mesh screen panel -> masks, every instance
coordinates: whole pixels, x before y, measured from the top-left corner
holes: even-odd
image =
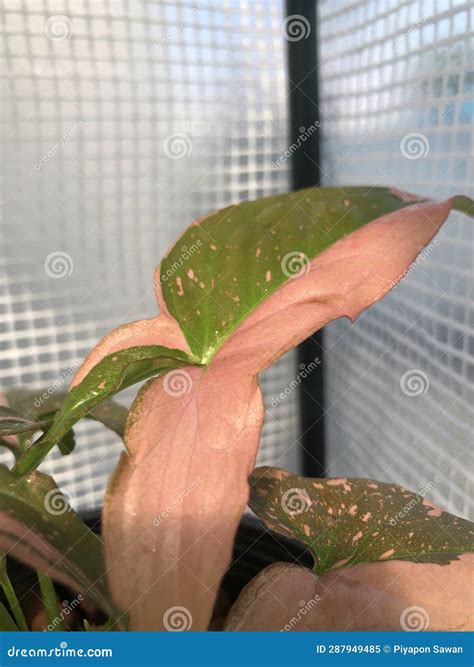
[[[139,0],[10,0],[4,8],[4,60],[2,90],[2,132],[4,213],[2,237],[0,363],[2,386],[22,385],[66,389],[72,369],[103,333],[119,324],[155,314],[153,269],[178,234],[194,219],[234,201],[282,192],[288,185],[288,167],[272,171],[271,164],[288,146],[284,39],[280,35],[283,3],[278,1],[143,2]],[[121,443],[98,426],[78,426],[79,446],[70,458],[53,453],[41,469],[53,474],[79,511],[101,505],[105,482],[117,459]],[[259,462],[297,468],[298,409],[296,391],[267,413]],[[291,353],[261,377],[267,404],[294,376],[295,357]]]
[[[325,333],[327,396],[328,474],[364,476],[392,480],[425,493],[451,511],[472,517],[472,447],[474,356],[474,275],[472,263],[473,220],[452,214],[447,224],[398,286],[352,326],[341,320],[328,327]],[[474,195],[473,125],[474,107],[474,5],[458,0],[433,2],[388,0],[330,1],[319,3],[324,182],[328,184],[387,184],[437,198],[459,193]]]

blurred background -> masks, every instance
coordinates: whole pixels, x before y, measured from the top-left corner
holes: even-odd
[[[3,390],[16,386],[64,391],[76,366],[102,335],[119,324],[156,314],[152,271],[180,232],[194,219],[222,206],[307,185],[389,185],[437,198],[456,193],[474,195],[473,119],[474,115],[474,4],[463,0],[318,0],[295,1],[205,0],[198,2],[119,0],[7,0],[3,3],[2,84],[2,244],[0,282],[0,379]],[[454,513],[473,518],[472,489],[474,314],[473,221],[454,214],[396,288],[354,324],[338,321],[262,375],[267,411],[259,463],[331,476],[346,475],[393,480],[426,495]],[[122,445],[100,426],[81,424],[77,429],[79,445],[71,458],[54,452],[41,469],[53,474],[79,512],[101,507],[105,485]],[[308,379],[300,382],[302,366],[317,357],[320,361]]]

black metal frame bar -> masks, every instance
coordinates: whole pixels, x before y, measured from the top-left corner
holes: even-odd
[[[289,91],[290,143],[296,143],[303,130],[320,122],[318,88],[318,58],[316,0],[286,0],[286,18],[288,31],[291,24],[288,18],[293,17],[293,23],[301,28],[302,39],[287,40]],[[301,380],[300,389],[302,467],[304,475],[317,477],[324,476],[325,467],[324,416],[324,368],[322,363],[317,369]],[[320,132],[316,131],[306,138],[304,144],[292,154],[292,185],[294,190],[320,185]],[[323,349],[323,332],[317,332],[300,345],[298,351],[298,364],[308,365],[318,357],[322,361]]]

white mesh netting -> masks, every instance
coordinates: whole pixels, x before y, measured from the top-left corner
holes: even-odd
[[[279,192],[288,186],[288,166],[272,171],[272,161],[287,148],[287,114],[284,42],[280,32],[283,3],[270,0],[256,4],[241,0],[172,3],[135,0],[9,0],[4,7],[4,57],[2,93],[2,134],[4,213],[2,234],[0,364],[2,386],[67,387],[68,369],[84,356],[100,336],[118,324],[154,314],[153,269],[180,231],[197,217],[232,202]],[[97,426],[79,425],[77,450],[68,458],[53,452],[42,469],[53,474],[78,510],[90,510],[101,505],[105,482],[115,463],[121,445]],[[275,409],[269,407],[259,462],[297,467],[298,409],[296,391]],[[294,355],[289,355],[262,377],[267,403],[294,377]]]
[[[421,492],[429,490],[429,496],[454,513],[472,517],[472,448],[474,356],[474,275],[472,261],[473,221],[452,213],[448,223],[400,285],[352,326],[341,320],[326,329],[325,372],[327,395],[328,474],[364,476],[396,481]],[[462,193],[473,196],[474,40],[474,5],[465,1],[330,1],[320,3],[319,18],[324,183],[329,184],[388,184],[436,198]]]

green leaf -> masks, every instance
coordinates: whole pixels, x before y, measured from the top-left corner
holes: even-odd
[[[416,494],[397,485],[359,478],[315,479],[295,476],[277,468],[262,467],[255,469],[250,478],[250,507],[268,527],[280,533],[299,540],[308,546],[315,559],[314,571],[319,575],[332,570],[348,567],[357,563],[393,560],[408,560],[416,562],[446,564],[456,559],[460,553],[474,552],[474,524],[436,508],[421,493]]]
[[[85,417],[101,423],[122,438],[124,434],[126,420],[128,415],[128,409],[124,406],[114,401],[108,401],[100,404],[91,410]]]
[[[0,445],[1,447],[5,447],[7,449],[13,454],[15,458],[17,458],[19,453],[19,448],[18,443],[12,441],[12,438],[1,438],[0,436]]]
[[[30,420],[23,417],[15,410],[9,407],[0,405],[0,424],[2,420],[4,420],[22,423],[30,423]]]
[[[15,622],[19,629],[26,631],[28,627],[23,611],[9,577],[7,569],[7,560],[5,554],[1,553],[0,556],[0,585],[14,617],[15,618]]]
[[[16,388],[6,391],[6,397],[10,405],[14,407],[17,411],[35,418],[34,426],[38,427],[31,430],[41,430],[45,424],[53,422],[67,395],[66,391],[49,394],[47,390],[30,390],[22,388]],[[128,411],[126,407],[112,400],[106,400],[95,407],[88,413],[84,417],[101,423],[121,437],[123,437],[124,429]]]
[[[0,436],[4,437],[11,435],[17,435],[27,433],[33,433],[44,428],[46,424],[42,422],[19,422],[6,420],[0,421]]]
[[[23,416],[17,411],[10,407],[0,406],[0,436],[13,435],[23,433],[31,432],[37,429],[40,424],[35,420]]]
[[[13,620],[11,616],[7,610],[4,604],[0,602],[0,632],[14,631],[18,631],[19,629]]]
[[[58,447],[60,451],[63,455],[69,455],[74,449],[76,445],[74,430],[71,429],[65,433],[58,442]]]
[[[8,404],[17,414],[21,415],[35,422],[45,422],[53,419],[56,411],[60,409],[66,393],[65,391],[56,391],[54,387],[43,389],[31,389],[20,386],[6,389],[5,394]]]
[[[164,297],[169,310],[181,326],[191,350],[203,363],[209,361],[236,328],[254,309],[319,254],[336,241],[376,218],[414,203],[403,199],[385,187],[340,187],[336,188],[314,188],[246,202],[223,209],[188,228],[161,263],[160,280]],[[472,214],[468,207],[473,203],[466,197],[455,198],[454,207]]]
[[[38,420],[33,421],[21,416],[20,412],[11,408],[0,406],[0,444],[11,450],[16,457],[25,450],[25,446],[14,445],[8,440],[3,440],[1,436],[8,436],[32,433],[39,431],[47,432],[51,423],[55,420],[58,411],[67,394],[63,392],[50,393],[46,390],[27,390],[19,388],[6,392],[6,397],[10,405],[14,405],[24,413]],[[96,407],[83,417],[100,422],[121,437],[123,436],[128,410],[123,406],[109,399]],[[74,450],[76,443],[74,431],[70,429],[61,438],[58,442],[58,447],[63,455],[68,455]]]
[[[48,453],[80,419],[94,411],[94,418],[104,417],[106,413],[94,410],[104,401],[119,392],[136,383],[161,373],[190,363],[189,357],[182,351],[155,345],[154,346],[132,347],[107,356],[98,363],[80,383],[67,393],[63,402],[50,429],[20,457],[14,469],[16,475],[25,475],[39,465]]]
[[[0,466],[0,549],[35,569],[48,575],[77,592],[83,593],[94,601],[106,613],[112,618],[116,618],[117,612],[108,592],[102,550],[102,541],[84,523],[72,509],[52,478],[36,471],[21,479],[16,478],[5,466]]]

